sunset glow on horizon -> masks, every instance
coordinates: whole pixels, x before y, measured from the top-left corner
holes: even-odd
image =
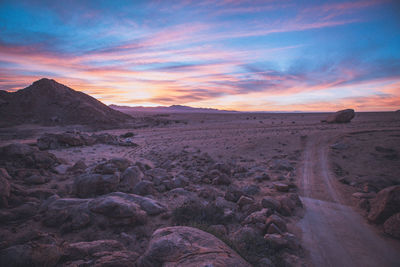
[[[326,1],[236,1],[232,0],[216,1],[56,1],[6,1],[0,1],[0,90],[14,91],[26,87],[36,80],[46,77],[88,94],[107,104],[137,106],[182,105],[244,111],[333,111],[345,108],[353,108],[359,111],[391,111],[400,109],[400,4],[394,0]]]

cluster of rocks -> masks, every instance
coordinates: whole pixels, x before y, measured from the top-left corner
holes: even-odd
[[[82,161],[78,161],[64,173],[56,172],[62,161],[49,152],[24,144],[13,144],[0,148],[0,224],[3,226],[0,235],[0,266],[87,266],[158,266],[169,265],[192,266],[205,265],[232,266],[273,266],[277,264],[295,265],[301,262],[301,248],[297,239],[288,229],[293,217],[302,206],[294,187],[282,181],[272,181],[268,174],[237,164],[216,162],[207,154],[184,152],[178,157],[166,157],[147,164],[140,161],[134,162],[125,158],[113,158],[88,166]],[[49,149],[91,144],[89,140],[98,136],[75,133],[66,133],[58,135],[45,135],[42,148]],[[290,171],[294,168],[284,161],[276,161],[270,168],[276,171]],[[262,186],[267,186],[275,194],[267,196],[262,193]],[[16,236],[15,231],[22,231]],[[109,136],[103,135],[105,141]]]
[[[134,135],[131,133],[127,133],[120,136],[117,136],[106,133],[98,134],[89,134],[78,132],[66,132],[62,133],[47,133],[41,136],[37,141],[37,145],[40,150],[55,149],[71,147],[86,146],[97,144],[103,144],[125,146],[138,146],[132,141],[131,137]]]
[[[362,192],[354,193],[353,197],[359,199],[358,204],[361,209],[365,210],[369,221],[375,224],[383,225],[383,229],[385,233],[393,237],[400,239],[400,184],[395,186],[391,186],[381,190],[377,193],[373,192]],[[364,191],[368,191],[367,189]]]

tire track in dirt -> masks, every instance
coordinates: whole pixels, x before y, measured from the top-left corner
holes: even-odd
[[[327,157],[328,145],[334,136],[325,135],[320,135],[310,136],[306,142],[305,147],[303,166],[301,174],[302,178],[301,186],[303,190],[302,200],[306,210],[303,219],[299,221],[299,225],[303,233],[303,246],[309,251],[309,262],[313,266],[399,266],[400,260],[400,252],[393,248],[388,241],[377,233],[360,215],[344,204],[336,190],[329,171]]]

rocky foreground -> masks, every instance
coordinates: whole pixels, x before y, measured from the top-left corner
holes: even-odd
[[[71,132],[60,134],[45,134],[32,145],[14,143],[0,148],[0,266],[7,266],[298,266],[302,265],[303,250],[297,237],[293,234],[292,225],[301,213],[302,207],[293,178],[295,166],[288,160],[276,158],[269,161],[268,169],[229,162],[223,162],[200,151],[189,152],[184,150],[174,155],[161,154],[153,157],[151,161],[133,161],[128,158],[105,158],[98,162],[89,164],[83,160],[78,160],[69,166],[65,160],[48,151],[102,144],[117,147],[136,147],[134,134],[129,133],[119,136]],[[281,176],[280,180],[271,180],[271,173]]]

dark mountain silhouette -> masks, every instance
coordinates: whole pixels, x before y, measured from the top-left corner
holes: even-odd
[[[132,119],[129,115],[115,110],[111,108],[92,97],[82,92],[76,91],[51,79],[42,78],[31,85],[15,92],[7,92],[0,89],[0,126],[6,126],[27,123],[35,123],[45,125],[70,125],[74,124],[91,125],[106,125],[111,126]]]
[[[128,106],[110,105],[110,107],[116,110],[127,113],[136,112],[147,112],[170,113],[230,113],[235,112],[237,111],[232,111],[222,110],[210,108],[196,108],[188,106],[178,105],[164,106],[150,107],[136,106],[132,107]]]

